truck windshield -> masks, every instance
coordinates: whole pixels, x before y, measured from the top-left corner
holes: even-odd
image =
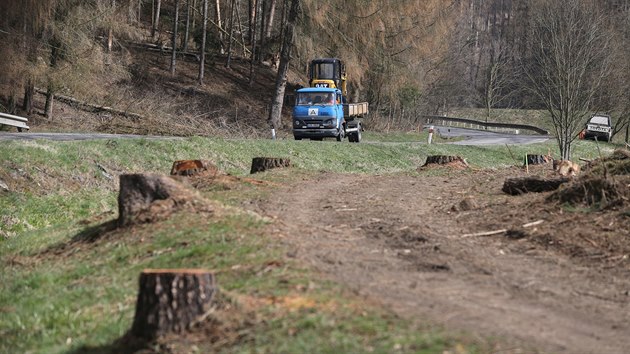
[[[597,124],[608,125],[609,123],[608,117],[604,116],[593,116],[590,120],[589,122],[595,124]]]
[[[313,65],[313,71],[314,79],[337,79],[336,74],[334,68],[335,67],[334,63],[318,63]]]
[[[317,92],[301,92],[303,93],[298,93],[297,98],[297,105],[331,105],[335,103],[335,93]]]

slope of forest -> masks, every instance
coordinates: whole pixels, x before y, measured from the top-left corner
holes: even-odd
[[[596,111],[613,113],[616,133],[626,129],[630,120],[628,55],[630,36],[630,1],[620,0],[606,2],[569,0],[566,4],[553,0],[438,0],[418,1],[248,0],[44,0],[10,0],[0,3],[0,45],[5,59],[0,64],[0,101],[2,111],[30,116],[36,128],[191,134],[238,133],[248,137],[266,130],[278,56],[288,21],[289,3],[299,3],[288,82],[293,85],[305,84],[306,65],[313,57],[340,57],[347,65],[351,99],[371,102],[370,129],[393,125],[402,130],[414,125],[419,115],[444,113],[456,108],[485,108],[486,118],[492,120],[492,110],[499,108],[545,109],[556,123],[572,133],[581,127],[587,115]],[[131,113],[133,119],[104,111],[87,115],[65,105],[53,104],[55,97],[69,96],[83,102]],[[173,40],[179,54],[171,56]],[[544,60],[556,55],[563,60]],[[554,42],[571,44],[554,47]]]

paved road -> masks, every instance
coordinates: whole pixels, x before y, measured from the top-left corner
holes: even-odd
[[[435,126],[435,128],[441,136],[448,138],[460,137],[464,137],[467,139],[461,141],[455,142],[452,144],[463,145],[501,145],[510,144],[508,145],[541,143],[553,138],[549,136],[537,135],[520,135],[491,132],[491,131],[474,130],[459,128],[444,126]]]
[[[540,143],[548,140],[552,137],[539,135],[519,135],[499,133],[479,130],[474,130],[443,126],[435,126],[435,128],[440,135],[450,138],[457,137],[465,137],[465,140],[455,142],[452,144],[463,145],[510,145]],[[0,132],[0,141],[17,140],[31,140],[44,139],[60,141],[86,140],[99,139],[117,139],[121,138],[144,139],[181,139],[177,137],[154,136],[125,134],[76,133],[33,133],[29,132],[19,133]]]
[[[147,135],[119,134],[84,133],[29,133],[31,132],[16,133],[0,132],[0,141],[13,140],[32,140],[43,139],[59,141],[89,140],[100,139],[117,139],[122,138],[145,139],[181,139],[176,137],[153,136]]]

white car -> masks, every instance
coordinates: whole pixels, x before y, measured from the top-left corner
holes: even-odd
[[[610,142],[612,135],[612,128],[611,119],[609,115],[596,114],[598,115],[593,115],[585,125],[584,136],[585,139],[596,139],[600,141],[604,140]]]

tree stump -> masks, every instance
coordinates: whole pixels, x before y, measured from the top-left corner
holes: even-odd
[[[536,176],[529,177],[508,178],[505,181],[501,191],[511,195],[518,195],[532,192],[536,193],[557,190],[560,186],[560,185],[571,180],[567,178],[556,178],[546,179]]]
[[[547,155],[531,154],[527,154],[526,156],[526,160],[523,165],[533,165],[544,164],[549,162],[553,160],[552,159],[551,157]]]
[[[129,174],[120,176],[120,190],[118,198],[119,210],[118,226],[125,226],[136,223],[144,223],[164,219],[176,211],[184,209],[199,211],[212,211],[210,204],[195,191],[167,176],[145,174]]]
[[[218,173],[218,168],[213,164],[209,161],[205,160],[178,160],[174,162],[171,171],[170,175],[190,176],[202,174],[206,174],[214,176]]]
[[[136,310],[131,332],[136,337],[150,340],[171,332],[180,332],[189,328],[196,323],[204,319],[212,308],[215,295],[218,290],[214,275],[206,270],[192,269],[145,269],[140,276]]]
[[[277,168],[290,167],[291,165],[290,159],[282,158],[255,157],[257,158],[253,158],[251,168],[250,175],[258,172],[262,172],[270,169]]]
[[[425,163],[422,167],[426,166],[430,164],[436,164],[443,165],[455,162],[463,164],[464,166],[468,166],[467,162],[462,157],[458,156],[436,155],[430,155],[432,156],[428,156]]]

